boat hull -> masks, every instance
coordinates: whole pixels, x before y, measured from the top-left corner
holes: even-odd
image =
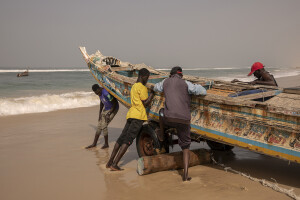
[[[300,163],[300,145],[299,116],[296,112],[296,115],[271,112],[269,106],[268,108],[262,104],[253,105],[249,104],[246,106],[240,103],[228,103],[225,101],[215,101],[214,98],[199,97],[193,96],[191,106],[191,131],[195,137],[207,139],[230,145],[245,148],[260,153]],[[130,90],[135,81],[129,81],[114,73],[107,72],[104,66],[97,65],[88,55],[83,52],[84,57],[87,63],[91,73],[100,85],[106,89],[124,105],[128,108],[130,107]],[[154,98],[148,111],[149,121],[158,121],[158,115],[159,111],[164,105],[164,97],[162,93],[156,93]],[[209,89],[208,94],[214,95]]]

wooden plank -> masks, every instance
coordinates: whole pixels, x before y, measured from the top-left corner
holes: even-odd
[[[138,174],[140,175],[144,175],[161,171],[171,170],[182,169],[183,167],[183,154],[181,150],[180,152],[176,152],[168,154],[163,154],[151,156],[145,156],[138,159],[137,170]],[[190,158],[189,167],[191,167],[197,165],[209,163],[211,162],[211,152],[205,149],[197,149],[195,150],[190,150]]]
[[[300,85],[299,87],[289,88],[284,88],[283,92],[285,93],[292,94],[298,94],[299,96],[300,92]]]
[[[115,72],[120,71],[130,71],[133,69],[130,67],[111,67],[111,71]]]
[[[161,75],[152,75],[148,77],[150,78],[148,79],[155,79],[166,78],[169,76]]]
[[[235,97],[236,98],[245,100],[249,100],[261,98],[272,96],[276,95],[279,91],[278,90],[275,90],[271,91],[264,92],[253,94],[243,96]]]

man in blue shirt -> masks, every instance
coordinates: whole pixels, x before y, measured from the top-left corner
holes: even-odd
[[[112,120],[117,113],[119,109],[119,105],[117,100],[105,89],[100,87],[97,83],[92,86],[92,89],[96,95],[98,95],[100,99],[100,107],[98,123],[97,129],[94,140],[93,144],[86,147],[86,149],[88,149],[96,146],[100,135],[103,130],[104,140],[105,138],[105,144],[100,149],[104,149],[109,147],[108,142],[108,128],[107,130],[108,125]]]

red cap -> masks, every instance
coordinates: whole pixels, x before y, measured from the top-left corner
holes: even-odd
[[[256,70],[264,68],[263,64],[259,62],[255,62],[252,66],[251,68],[251,72],[247,75],[250,76],[256,71]]]

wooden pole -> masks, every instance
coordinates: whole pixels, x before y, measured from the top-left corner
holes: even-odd
[[[144,175],[156,172],[169,170],[182,169],[183,167],[183,154],[181,150],[180,152],[176,152],[168,154],[163,154],[151,156],[145,156],[138,159],[137,170],[138,174],[140,175]],[[210,163],[211,161],[211,154],[209,150],[203,149],[198,149],[194,150],[190,150],[190,156],[189,167],[201,164]]]

